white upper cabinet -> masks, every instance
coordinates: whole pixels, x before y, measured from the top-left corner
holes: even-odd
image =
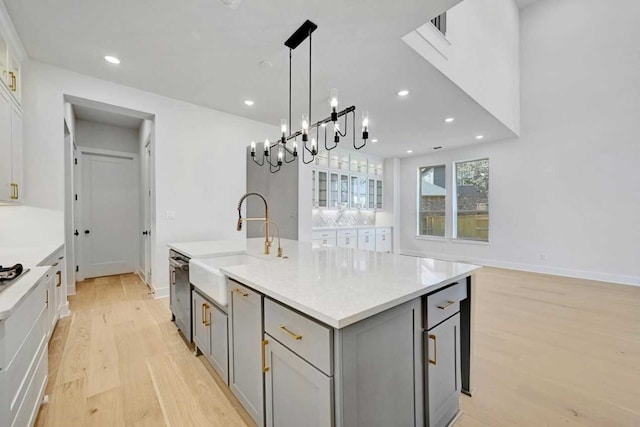
[[[314,169],[312,175],[312,205],[315,208],[383,210],[382,195],[383,185],[384,163],[383,159],[366,155],[362,153],[336,149],[328,152],[324,150],[317,155],[314,164]]]
[[[21,58],[27,58],[13,29],[8,16],[4,12],[4,8],[0,8],[0,203],[14,203],[22,201],[23,191],[23,124],[21,102],[22,87],[21,82]],[[22,56],[16,53],[22,51]],[[14,44],[18,45],[19,49]]]

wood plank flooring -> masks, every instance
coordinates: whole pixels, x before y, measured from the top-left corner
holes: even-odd
[[[640,288],[496,269],[485,268],[478,274],[475,355],[475,389],[473,398],[462,396],[463,415],[456,425],[461,427],[498,426],[640,426]],[[87,426],[252,426],[252,422],[202,357],[195,358],[171,323],[167,299],[153,300],[148,289],[135,274],[88,280],[78,284],[78,294],[70,298],[71,317],[59,321],[49,346],[50,377],[47,392],[51,402],[42,406],[36,425],[62,427]]]

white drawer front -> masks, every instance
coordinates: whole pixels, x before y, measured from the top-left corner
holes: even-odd
[[[5,369],[13,358],[33,326],[36,322],[40,313],[47,303],[48,281],[49,277],[54,274],[53,268],[40,278],[34,289],[20,304],[14,313],[7,319],[3,322],[0,322],[0,327],[5,330],[0,332],[0,336],[3,336],[3,345],[0,349],[0,369]]]
[[[427,316],[427,329],[430,329],[454,314],[460,311],[460,301],[467,299],[466,286],[466,281],[461,281],[449,287],[427,296],[427,302],[426,306]]]
[[[392,230],[391,228],[377,228],[376,230],[376,234],[379,235],[384,235],[391,234]]]
[[[338,238],[345,237],[357,237],[357,230],[355,229],[350,229],[348,230],[338,230],[337,232],[337,236]]]
[[[331,239],[336,239],[337,235],[335,230],[331,230],[329,231],[313,231],[312,235],[312,239],[314,240]]]
[[[359,229],[358,232],[358,236],[371,236],[375,235],[375,229]]]
[[[291,350],[328,375],[332,375],[331,351],[332,347],[332,330],[273,301],[265,298],[264,312],[265,331]]]

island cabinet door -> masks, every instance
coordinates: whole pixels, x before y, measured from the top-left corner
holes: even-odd
[[[263,328],[262,321],[262,296],[234,281],[230,281],[230,326],[229,330],[230,338],[230,361],[229,384],[231,390],[258,426],[264,426],[264,411],[262,339]]]
[[[333,418],[333,380],[291,351],[267,334],[265,342],[265,350],[266,426],[271,427],[330,427],[334,425]]]
[[[427,384],[426,397],[428,412],[429,427],[435,427],[446,426],[456,415],[459,409],[459,401],[461,389],[460,352],[460,315],[456,314],[437,326],[425,332],[425,344],[426,348],[425,355],[427,366]]]
[[[211,320],[210,333],[211,352],[209,359],[214,368],[223,379],[228,386],[228,318],[226,314],[216,307],[213,307],[210,311]]]
[[[207,357],[210,353],[210,314],[212,304],[200,295],[198,292],[192,291],[192,307],[193,313],[192,317],[193,321],[192,327],[193,335],[193,340],[198,349]]]

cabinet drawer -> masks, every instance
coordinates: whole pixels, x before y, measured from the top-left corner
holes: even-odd
[[[337,245],[337,239],[314,239],[316,240],[312,240],[312,247],[314,248],[329,247],[333,247]]]
[[[10,315],[8,319],[0,323],[0,337],[2,337],[2,347],[0,347],[0,369],[5,369],[14,357],[30,331],[38,320],[38,316],[47,304],[48,285],[50,277],[54,274],[53,269],[49,269],[46,274],[42,275],[39,279],[33,290],[19,305],[15,312]],[[27,274],[38,274],[37,270],[35,269]],[[19,282],[11,286],[20,286]]]
[[[331,239],[336,239],[336,232],[335,230],[331,230],[329,231],[313,231],[312,235],[312,239],[314,240]]]
[[[347,230],[338,230],[337,232],[337,236],[338,238],[349,237],[357,237],[357,230],[351,229]]]
[[[375,229],[359,229],[358,232],[358,236],[371,236],[375,235]]]
[[[460,301],[467,298],[465,282],[458,282],[446,288],[426,296],[426,328],[429,329],[435,326],[452,315],[460,311]]]
[[[392,230],[391,228],[380,228],[376,229],[376,234],[379,235],[386,235],[391,234]]]
[[[291,350],[328,375],[332,375],[333,367],[331,362],[332,336],[332,330],[269,299],[265,299],[264,310],[265,331]]]

